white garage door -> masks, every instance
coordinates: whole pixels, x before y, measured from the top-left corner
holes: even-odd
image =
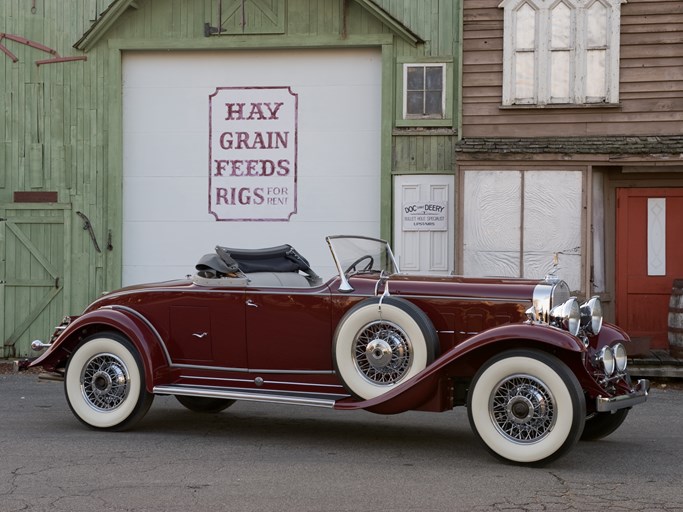
[[[123,282],[127,284],[182,277],[191,272],[199,258],[217,245],[255,248],[289,243],[310,260],[314,270],[327,278],[334,270],[323,238],[329,234],[379,235],[381,54],[375,49],[342,50],[242,51],[228,52],[126,52],[123,58]],[[232,128],[225,123],[242,120]],[[249,182],[247,175],[258,175]]]

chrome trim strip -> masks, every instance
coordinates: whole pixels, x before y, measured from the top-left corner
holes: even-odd
[[[326,293],[307,293],[292,289],[285,291],[271,290],[252,290],[244,288],[239,290],[219,289],[180,289],[175,288],[167,289],[160,288],[158,289],[128,291],[123,293],[111,292],[112,295],[121,296],[148,291],[159,292],[180,293],[184,294],[191,293],[213,294],[270,295],[302,296],[323,295],[326,297],[349,297],[349,293],[338,293],[332,292]],[[396,296],[408,299],[443,300],[472,301],[481,302],[481,301],[506,303],[511,302],[530,302],[528,297],[506,298],[452,296],[420,295],[401,294]],[[374,297],[377,295],[367,294],[353,294],[354,297]],[[126,306],[109,306],[102,306],[101,309],[119,307],[123,308]],[[391,281],[388,279],[387,287]],[[319,290],[322,292],[326,290]]]
[[[313,396],[279,395],[266,392],[230,389],[225,389],[181,386],[173,385],[166,386],[155,386],[152,393],[159,394],[163,394],[204,397],[250,401],[296,405],[302,405],[316,407],[333,408],[337,400],[347,396],[330,395],[330,398],[317,398]]]
[[[180,363],[171,365],[176,368],[203,370],[209,370],[235,372],[251,374],[279,374],[286,375],[290,374],[295,375],[333,375],[336,373],[332,370],[294,370],[262,369],[254,369],[230,367],[225,367],[202,365],[182,364]]]
[[[640,379],[635,386],[633,393],[626,395],[621,395],[610,398],[604,398],[600,396],[596,398],[596,410],[599,412],[612,412],[621,409],[631,407],[646,401],[649,393],[650,385],[650,381],[646,379]]]
[[[473,297],[451,296],[442,296],[430,295],[426,296],[422,295],[417,295],[399,294],[394,296],[409,299],[441,300],[472,302],[501,302],[499,303],[522,302],[526,303],[530,301],[528,297],[508,298]]]
[[[281,385],[288,385],[306,387],[322,387],[344,389],[342,385],[328,384],[307,383],[295,382],[277,381],[265,380],[262,384]],[[233,378],[211,377],[182,375],[179,377],[183,379],[216,381],[227,382],[254,383],[254,379],[239,379]]]

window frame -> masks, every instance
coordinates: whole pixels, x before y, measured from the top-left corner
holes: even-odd
[[[585,106],[613,106],[619,103],[619,65],[621,4],[627,0],[503,0],[498,6],[504,9],[503,59],[503,80],[502,103],[503,107],[550,107],[580,105]],[[535,11],[535,39],[533,79],[533,94],[531,98],[516,98],[515,90],[516,74],[515,70],[517,50],[515,46],[516,22],[515,12],[527,4]],[[569,66],[569,98],[552,98],[552,48],[551,16],[552,10],[562,3],[570,9],[570,33]],[[606,9],[606,24],[605,67],[604,71],[605,95],[598,97],[587,97],[586,85],[588,73],[587,68],[588,53],[592,48],[588,47],[588,11],[596,3],[602,4]]]
[[[432,58],[423,58],[406,57],[397,59],[398,64],[396,86],[396,127],[426,127],[430,126],[439,127],[449,127],[453,125],[453,59],[436,57]],[[437,67],[442,67],[442,117],[430,116],[416,116],[407,114],[407,71],[409,67]]]

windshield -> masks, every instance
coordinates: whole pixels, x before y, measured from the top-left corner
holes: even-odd
[[[368,273],[373,272],[391,274],[400,272],[388,244],[385,240],[356,236],[329,236],[327,240],[337,267],[340,274],[348,276],[360,273]]]

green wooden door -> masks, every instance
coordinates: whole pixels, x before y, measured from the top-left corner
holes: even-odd
[[[69,309],[67,287],[70,279],[68,268],[70,248],[70,205],[54,204],[8,204],[0,206],[0,310],[0,331],[3,337],[3,357],[23,357],[32,355],[29,343],[35,339],[46,340]]]

